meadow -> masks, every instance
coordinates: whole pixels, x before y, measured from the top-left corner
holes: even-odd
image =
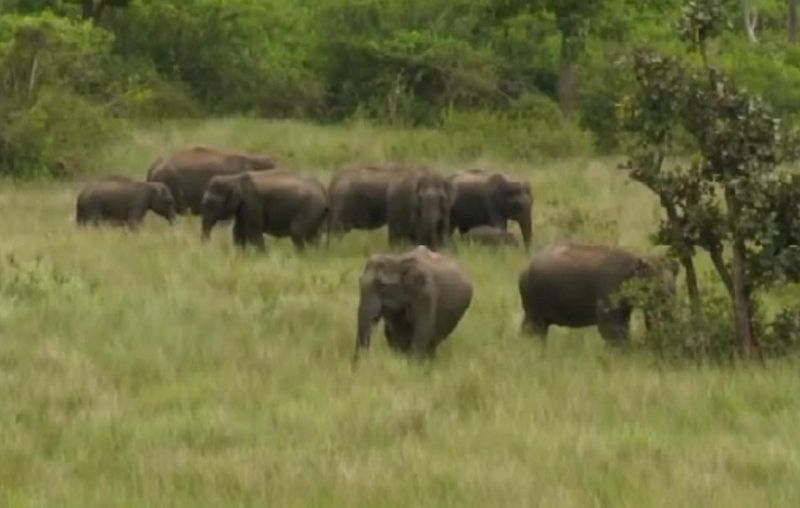
[[[77,229],[73,222],[74,200],[82,181],[0,182],[0,452],[0,507],[276,506],[448,506],[669,507],[800,506],[800,361],[790,358],[761,365],[668,365],[642,352],[607,349],[595,330],[552,329],[546,346],[518,334],[521,316],[516,280],[528,257],[525,252],[455,245],[457,257],[474,280],[475,297],[463,321],[432,362],[413,362],[390,352],[378,327],[369,356],[352,370],[359,274],[369,253],[386,251],[385,230],[354,233],[298,254],[288,240],[267,239],[267,253],[236,252],[226,227],[216,231],[210,244],[200,244],[198,219],[183,218],[173,227],[150,215],[140,232]],[[617,159],[597,159],[521,162],[505,159],[474,140],[456,140],[437,132],[380,129],[363,124],[325,127],[297,123],[230,119],[131,127],[125,140],[97,151],[97,170],[143,176],[151,160],[168,148],[199,143],[257,149],[275,154],[286,166],[316,174],[326,182],[334,168],[363,162],[416,161],[451,170],[481,167],[506,170],[528,177],[534,189],[534,249],[563,238],[614,244],[648,252],[648,234],[658,219],[657,202],[616,168]]]

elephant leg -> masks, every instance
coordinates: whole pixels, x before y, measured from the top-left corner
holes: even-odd
[[[631,314],[631,309],[627,307],[605,308],[602,307],[598,309],[598,331],[606,342],[613,345],[617,345],[625,343],[629,340],[629,330]]]
[[[243,248],[247,245],[247,237],[243,221],[237,218],[234,222],[232,230],[233,236],[233,241],[235,246]]]
[[[316,243],[312,241],[317,232],[318,226],[316,219],[313,220],[308,217],[302,217],[294,220],[290,228],[290,235],[295,248],[300,251],[304,250],[307,243]]]
[[[521,331],[523,335],[531,336],[539,338],[543,342],[545,343],[549,327],[549,324],[545,321],[533,318],[526,312],[522,324]]]
[[[399,352],[406,353],[409,351],[411,344],[411,332],[408,326],[404,326],[402,319],[397,317],[388,317],[384,319],[384,331],[387,341],[387,342],[391,349]]]
[[[345,216],[345,205],[337,203],[331,207],[329,220],[330,222],[329,234],[339,237],[350,231]]]

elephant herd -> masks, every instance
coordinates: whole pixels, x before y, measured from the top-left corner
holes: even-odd
[[[438,344],[453,331],[469,307],[473,292],[472,281],[454,258],[440,251],[455,230],[470,241],[495,245],[519,245],[516,237],[507,229],[508,221],[517,222],[526,249],[532,240],[532,195],[529,183],[509,175],[478,170],[466,170],[447,176],[426,167],[368,167],[344,170],[335,175],[327,187],[313,177],[277,168],[275,160],[262,154],[205,147],[194,147],[173,152],[153,162],[144,182],[116,175],[102,177],[86,185],[77,197],[76,222],[80,225],[108,224],[137,228],[149,210],[173,222],[178,214],[201,214],[201,239],[207,239],[218,222],[232,220],[233,241],[236,246],[264,248],[264,234],[290,238],[297,249],[316,243],[325,229],[329,236],[340,236],[354,229],[376,229],[387,225],[389,244],[410,243],[418,246],[401,254],[380,254],[369,257],[360,280],[356,354],[369,347],[371,330],[382,318],[387,341],[393,349],[416,356],[432,356]],[[645,258],[615,247],[565,243],[553,245],[533,255],[517,282],[524,314],[523,330],[544,338],[550,325],[578,327],[597,325],[604,339],[615,340],[627,338],[632,302],[615,294],[626,281],[639,278],[658,281],[661,286],[674,288],[677,266],[658,258]]]

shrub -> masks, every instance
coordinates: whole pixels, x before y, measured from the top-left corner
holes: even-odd
[[[458,140],[467,156],[471,151],[476,156],[484,152],[487,147],[498,157],[514,160],[535,160],[545,158],[584,156],[592,153],[593,141],[592,136],[575,123],[563,117],[555,103],[542,95],[526,94],[516,101],[508,111],[502,112],[479,111],[469,112],[450,110],[442,116],[442,129]]]
[[[18,177],[45,176],[67,176],[93,169],[97,147],[114,136],[117,125],[105,112],[104,108],[75,94],[56,89],[42,91],[34,103],[24,108],[8,108],[12,111],[0,109],[0,174]]]

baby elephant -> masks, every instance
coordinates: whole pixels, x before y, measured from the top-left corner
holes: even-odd
[[[424,246],[419,246],[405,253],[373,255],[368,261],[360,280],[360,297],[356,346],[356,359],[361,351],[369,348],[371,332],[375,324],[383,317],[385,335],[389,345],[392,349],[418,357],[432,357],[439,343],[453,331],[469,306],[472,298],[472,285],[468,277],[455,260],[443,254],[435,253]]]
[[[524,314],[523,331],[545,338],[549,326],[583,327],[597,325],[600,333],[605,340],[616,342],[627,340],[633,303],[623,295],[616,294],[625,282],[635,279],[652,281],[668,293],[674,293],[678,267],[677,263],[666,259],[640,257],[620,248],[596,245],[583,245],[567,243],[553,245],[534,255],[529,264],[519,277],[519,288]]]
[[[124,176],[107,176],[88,184],[78,195],[76,209],[76,222],[80,225],[98,225],[102,223],[133,228],[138,227],[149,209],[173,223],[176,215],[175,202],[171,192],[165,184],[158,182],[148,182],[136,181]]]
[[[519,246],[519,242],[515,236],[510,232],[497,227],[489,226],[478,226],[472,228],[461,236],[468,242],[492,246]]]

